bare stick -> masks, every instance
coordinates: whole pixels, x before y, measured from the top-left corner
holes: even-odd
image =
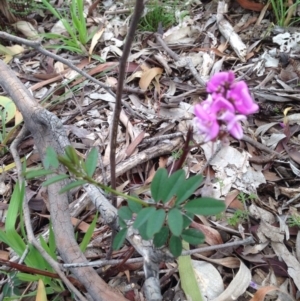
[[[116,141],[117,133],[119,118],[121,110],[121,102],[124,82],[127,62],[134,36],[139,20],[142,15],[144,9],[144,5],[143,0],[136,0],[135,7],[131,22],[129,29],[124,47],[122,56],[120,62],[119,70],[119,74],[116,99],[112,125],[110,141],[110,157],[111,179],[111,185],[112,189],[116,189],[116,174],[115,170],[116,166],[115,154],[116,152]],[[115,207],[115,201],[113,201]]]

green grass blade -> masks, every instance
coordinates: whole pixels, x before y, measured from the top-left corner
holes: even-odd
[[[85,234],[81,243],[80,246],[81,251],[84,252],[86,250],[87,246],[89,243],[92,237],[94,230],[96,226],[96,224],[98,217],[98,213],[97,213],[94,218],[87,231]]]

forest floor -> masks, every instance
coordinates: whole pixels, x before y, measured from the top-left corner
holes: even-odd
[[[299,53],[300,33],[297,26],[297,7],[293,11],[294,24],[281,28],[273,7],[245,0],[229,2],[227,6],[216,1],[183,3],[174,1],[147,2],[146,8],[147,15],[142,18],[134,38],[127,66],[117,138],[116,158],[117,164],[117,191],[144,199],[149,199],[151,182],[158,168],[169,167],[185,153],[186,157],[183,167],[188,178],[201,173],[205,179],[194,195],[208,196],[225,201],[226,211],[215,216],[194,216],[193,227],[205,233],[205,242],[189,249],[219,246],[253,237],[253,244],[209,249],[191,255],[196,278],[207,300],[300,300],[300,215],[298,211],[300,196],[300,115],[298,110],[300,95],[299,80],[300,72]],[[84,2],[86,32],[73,20],[66,2],[60,1],[52,6],[58,14],[42,6],[2,27],[3,32],[41,43],[42,47],[59,56],[58,60],[48,56],[18,40],[13,42],[0,35],[1,56],[38,102],[60,119],[71,143],[81,158],[86,158],[92,147],[96,147],[101,157],[94,175],[104,182],[110,180],[110,136],[115,98],[110,91],[83,77],[59,60],[65,58],[115,92],[119,74],[118,67],[134,4],[130,1],[108,1]],[[244,135],[240,142],[232,137],[226,146],[217,141],[204,143],[195,125],[194,105],[208,98],[205,85],[214,73],[232,70],[237,80],[246,82],[252,97],[259,106],[259,111],[249,116],[242,124]],[[1,230],[7,234],[8,229],[5,220],[17,177],[15,164],[9,148],[22,126],[22,117],[16,107],[3,96],[10,97],[3,90],[0,102],[2,107],[1,150]],[[71,191],[73,200],[70,205],[78,244],[82,243],[87,232],[92,229],[84,254],[90,262],[101,260],[105,263],[111,241],[111,230],[96,213],[95,206],[85,202],[77,212],[73,212],[85,192],[81,187]],[[111,258],[120,260],[117,265],[110,263],[96,266],[98,274],[108,283],[123,293],[128,300],[145,300],[142,289],[145,278],[142,261],[127,261],[142,258],[127,241],[119,251],[114,251]],[[13,300],[22,295],[28,296],[24,300],[43,300],[35,294],[41,289],[34,271],[11,267],[7,269],[6,259],[13,261],[18,252],[0,232],[0,259],[2,264],[1,293],[4,300]],[[34,233],[39,236],[49,228],[49,206],[43,177],[27,181],[25,192],[30,210]],[[159,279],[163,300],[187,300],[179,285],[182,276],[178,271],[178,260],[160,262]],[[40,154],[36,150],[32,136],[28,135],[19,144],[18,151],[22,161],[26,156],[26,169],[31,170],[41,166]],[[67,289],[58,281],[44,280],[48,300],[73,300]],[[22,240],[27,244],[21,217],[16,218],[16,228]],[[187,150],[184,145],[190,126],[194,128]],[[118,208],[127,203],[122,197],[117,197]],[[67,32],[63,21],[67,22],[74,34]],[[241,279],[248,279],[245,289]],[[26,260],[23,266],[33,267]],[[164,152],[162,145],[170,145]],[[78,37],[81,29],[84,36]],[[63,259],[55,257],[62,264]]]

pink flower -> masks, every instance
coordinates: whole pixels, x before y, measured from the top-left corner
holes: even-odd
[[[230,70],[229,72],[222,72],[215,74],[207,84],[207,91],[209,94],[207,99],[193,108],[196,116],[196,123],[200,133],[204,134],[204,142],[217,138],[219,134],[220,128],[227,130],[234,138],[241,139],[243,135],[243,130],[240,121],[246,119],[246,115],[254,113],[258,111],[259,107],[253,100],[249,92],[247,84],[243,81],[235,83],[235,74]],[[240,113],[242,115],[236,115],[236,112]]]
[[[207,89],[206,89],[208,93],[220,93],[224,92],[224,88],[227,89],[234,83],[235,77],[234,73],[231,71],[227,72],[220,72],[214,75],[213,76],[207,84]]]
[[[245,120],[247,118],[243,115],[236,115],[228,111],[224,113],[219,119],[225,122],[228,132],[235,138],[239,140],[243,137],[243,130],[241,125],[239,121],[241,120]]]
[[[200,133],[204,135],[204,142],[206,142],[212,140],[216,138],[219,132],[220,127],[217,121],[216,115],[209,110],[209,107],[205,110],[202,105],[203,104],[196,104],[194,108],[194,112],[196,116],[196,119],[195,119],[197,127]]]
[[[259,108],[258,106],[253,100],[249,92],[247,84],[243,81],[242,81],[235,83],[231,89],[229,90],[228,95],[229,99],[232,99],[232,101],[237,111],[242,114],[248,115],[257,112]]]
[[[224,111],[228,111],[234,113],[235,111],[235,109],[233,105],[226,99],[223,96],[219,95],[215,95],[214,100],[211,106],[211,111],[218,115]]]

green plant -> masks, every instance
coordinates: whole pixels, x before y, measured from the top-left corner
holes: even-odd
[[[239,209],[234,212],[233,216],[227,219],[228,224],[234,227],[238,225],[239,223],[243,223],[244,222],[248,219],[249,213],[245,211]]]
[[[287,1],[283,0],[270,0],[273,10],[277,24],[277,25],[282,26],[282,27],[291,25],[293,23],[300,21],[300,19],[298,18],[293,18],[293,14],[296,8],[300,3],[300,1],[298,0],[290,6],[287,5]]]
[[[17,182],[10,200],[6,218],[4,230],[0,230],[0,241],[4,243],[9,247],[20,257],[25,254],[24,262],[27,267],[34,268],[45,271],[52,272],[54,271],[51,267],[38,251],[26,242],[27,238],[23,220],[22,207],[22,203],[25,193],[25,188],[24,183],[21,185]],[[46,284],[48,293],[60,292],[64,289],[61,284],[61,280],[54,280],[49,277],[38,275],[34,275],[22,272],[13,271],[6,273],[11,280],[3,285],[3,292],[5,292],[5,300],[11,300],[12,297],[15,300],[18,296],[22,295],[21,288],[24,282],[29,282],[42,280]],[[56,259],[55,251],[56,247],[53,234],[50,227],[50,234],[48,244],[41,235],[40,240],[41,244],[48,254]],[[36,290],[29,295],[36,295]],[[19,233],[15,228],[20,228]]]
[[[0,128],[0,141],[1,145],[0,150],[0,155],[4,155],[7,151],[7,144],[9,140],[15,131],[16,129],[22,121],[22,117],[18,118],[16,118],[17,113],[17,109],[13,101],[9,98],[2,96],[0,96],[0,121],[1,119]],[[7,124],[11,123],[14,118],[15,120],[14,124],[12,127],[8,127]]]
[[[63,15],[58,12],[47,0],[42,0],[45,7],[57,18],[61,21],[67,32],[69,36],[59,34],[51,33],[44,34],[43,36],[50,39],[57,39],[61,42],[58,45],[48,46],[54,48],[65,49],[69,51],[80,53],[87,53],[85,46],[90,41],[93,36],[95,32],[89,34],[87,29],[84,12],[83,0],[72,0],[70,4],[70,13],[71,21],[68,20],[67,14]]]
[[[182,157],[183,151],[184,150],[180,149],[177,151],[173,151],[171,155],[174,160],[176,160],[180,159],[181,155]]]
[[[42,270],[40,271],[54,272],[52,268],[37,250],[26,243],[27,239],[26,230],[25,232],[22,210],[22,201],[24,198],[25,188],[23,183],[20,187],[17,182],[11,197],[6,218],[4,230],[0,230],[0,241],[4,243],[9,247],[20,257],[28,251],[24,260],[27,267]],[[53,296],[58,295],[65,289],[60,280],[54,279],[36,274],[32,274],[14,271],[8,272],[1,271],[1,273],[5,273],[10,280],[2,286],[5,298],[5,301],[18,299],[17,298],[22,295],[22,287],[24,287],[24,283],[42,281],[46,286],[44,289],[47,295],[51,294]],[[44,250],[55,260],[57,260],[56,249],[56,245],[53,230],[50,222],[49,233],[47,241],[45,239],[41,234],[39,238],[40,243]],[[82,239],[80,246],[81,250],[85,251],[94,231],[98,215],[96,214],[94,219]],[[23,296],[35,296],[38,292],[35,290]],[[16,229],[16,228],[20,228],[20,234]]]
[[[296,214],[292,214],[287,220],[287,224],[291,227],[298,226],[296,227],[300,227],[300,215]]]
[[[148,12],[145,16],[141,18],[140,23],[140,28],[144,31],[149,31],[156,32],[160,26],[164,27],[162,28],[167,28],[174,24],[175,24],[176,20],[175,15],[174,4],[173,2],[173,7],[161,1],[156,0],[151,2],[147,6],[147,7],[149,11]]]
[[[219,213],[225,209],[224,203],[218,200],[205,197],[188,200],[199,186],[202,181],[202,176],[197,175],[185,180],[184,170],[178,170],[169,176],[166,169],[162,168],[157,171],[150,187],[152,199],[145,201],[138,198],[121,193],[93,180],[93,175],[97,166],[98,156],[97,150],[93,148],[88,155],[85,161],[79,157],[73,147],[69,146],[65,148],[65,155],[61,156],[57,155],[52,148],[48,148],[46,154],[46,158],[44,162],[45,169],[25,172],[26,179],[56,173],[56,175],[43,183],[43,187],[68,178],[69,174],[61,174],[55,172],[61,162],[75,178],[72,182],[61,189],[60,193],[66,192],[75,187],[88,183],[96,185],[107,191],[123,197],[127,200],[128,205],[121,207],[118,211],[120,230],[115,237],[112,248],[117,249],[121,247],[125,240],[128,228],[131,225],[138,230],[143,239],[148,240],[153,239],[153,243],[155,247],[160,247],[167,244],[174,256],[180,256],[182,249],[182,240],[192,244],[198,244],[204,241],[204,234],[197,230],[189,227],[195,214],[202,215],[214,215]]]
[[[251,193],[248,195],[243,192],[240,192],[237,198],[244,204],[247,202],[245,201],[257,199],[257,195],[256,195],[253,193]]]

